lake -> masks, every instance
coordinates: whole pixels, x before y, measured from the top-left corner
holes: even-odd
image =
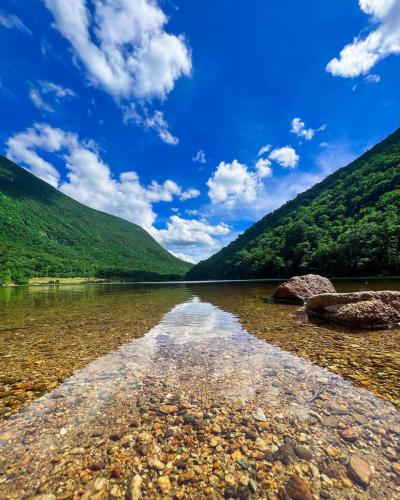
[[[358,331],[306,320],[297,306],[270,303],[269,299],[277,283],[259,281],[255,282],[106,285],[0,288],[0,498],[76,499],[132,498],[368,498],[383,499],[400,498],[400,330]],[[338,291],[400,289],[400,280],[340,280],[334,283]]]

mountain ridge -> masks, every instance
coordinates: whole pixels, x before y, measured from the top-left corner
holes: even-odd
[[[254,224],[235,240],[210,258],[195,265],[188,273],[188,279],[221,279],[280,278],[303,272],[319,272],[334,276],[354,276],[370,274],[400,274],[400,187],[400,128],[345,167],[340,168],[312,187],[289,201]],[[388,242],[386,254],[381,241]]]
[[[191,265],[175,257],[160,245],[152,236],[139,226],[113,215],[90,208],[72,199],[3,156],[0,156],[0,281],[26,282],[29,277],[42,276],[67,277],[72,276],[90,276],[111,279],[139,281],[182,279]]]

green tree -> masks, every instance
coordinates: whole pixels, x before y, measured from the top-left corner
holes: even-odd
[[[11,273],[9,269],[7,268],[8,269],[4,269],[0,270],[0,285],[5,286],[10,285],[12,282]]]

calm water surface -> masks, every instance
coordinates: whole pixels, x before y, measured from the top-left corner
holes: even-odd
[[[383,498],[400,498],[400,416],[396,407],[399,387],[399,332],[359,332],[307,322],[296,314],[297,307],[265,302],[276,286],[272,282],[239,283],[13,288],[0,290],[0,408],[3,422],[0,426],[0,498],[8,498],[152,498]],[[366,289],[400,289],[400,281],[340,282],[335,284],[339,291]]]

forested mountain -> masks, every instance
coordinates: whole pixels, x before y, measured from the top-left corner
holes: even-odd
[[[338,170],[313,187],[268,215],[252,226],[229,245],[216,254],[192,268],[187,275],[191,279],[230,279],[287,277],[299,273],[314,272],[332,276],[400,275],[400,129],[346,167]]]
[[[191,265],[176,258],[164,249],[141,227],[121,219],[87,207],[75,201],[5,158],[0,156],[0,281],[21,283],[34,276],[51,276],[55,277],[82,276],[129,280],[152,280],[181,279],[189,269]]]

